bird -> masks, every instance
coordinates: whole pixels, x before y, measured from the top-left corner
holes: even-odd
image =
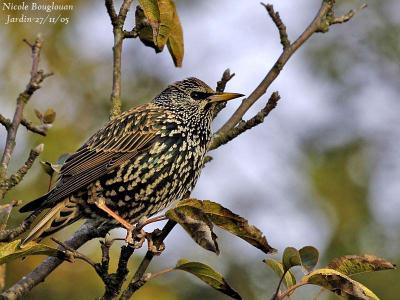
[[[95,133],[74,153],[63,164],[57,181],[49,192],[39,198],[28,203],[20,209],[20,213],[31,212],[38,220],[35,226],[21,242],[21,247],[32,241],[38,241],[81,219],[91,219],[100,220],[113,225],[127,227],[138,222],[142,217],[147,218],[156,214],[182,198],[193,189],[200,175],[211,136],[211,126],[217,105],[245,95],[237,93],[217,92],[199,79],[192,77],[171,84],[150,102],[130,109],[111,120]]]

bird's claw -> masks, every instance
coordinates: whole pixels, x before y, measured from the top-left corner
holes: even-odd
[[[138,228],[135,226],[131,226],[131,228],[127,229],[127,235],[125,239],[126,242],[130,245],[136,249],[137,249],[141,248],[146,238],[147,233],[142,229]]]

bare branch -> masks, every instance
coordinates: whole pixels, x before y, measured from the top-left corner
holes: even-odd
[[[230,70],[228,67],[223,73],[220,81],[217,82],[216,92],[224,92],[226,85],[235,75],[235,73],[230,74]],[[218,104],[215,110],[213,117],[214,119],[218,115],[220,111],[226,107],[226,102],[221,102],[223,103]]]
[[[265,107],[254,116],[250,119],[246,121],[241,121],[237,126],[233,128],[225,134],[221,135],[215,134],[213,138],[209,147],[209,151],[218,148],[218,147],[227,143],[235,138],[239,135],[248,130],[262,123],[269,114],[276,106],[280,98],[279,92],[274,92],[269,99]]]
[[[98,265],[91,260],[90,258],[74,249],[62,242],[54,238],[50,238],[62,248],[60,249],[64,249],[65,259],[66,260],[70,262],[74,262],[74,259],[78,259],[83,261],[87,263],[92,267],[94,268],[97,273],[98,271]]]
[[[290,45],[290,41],[288,38],[288,36],[285,24],[282,21],[280,17],[279,12],[275,12],[273,6],[273,5],[261,3],[266,9],[269,15],[275,24],[278,29],[280,36],[280,41],[282,45],[284,50],[288,48]]]
[[[117,19],[118,17],[115,10],[114,1],[112,0],[105,0],[105,5],[108,13],[110,17],[111,22],[113,26],[117,26]]]
[[[297,40],[288,47],[284,49],[280,56],[265,77],[252,93],[248,97],[247,99],[243,100],[241,104],[235,112],[225,124],[218,130],[217,134],[224,135],[237,125],[251,106],[264,94],[272,83],[277,77],[289,59],[298,49],[301,46],[316,32],[326,31],[326,27],[329,28],[330,24],[327,17],[332,14],[335,0],[324,0],[317,14],[314,19],[304,31],[297,39]]]
[[[63,261],[62,259],[54,257],[49,257],[31,272],[22,278],[16,283],[4,292],[1,296],[5,299],[15,299],[27,293],[38,284],[44,281],[46,277],[54,271]],[[91,239],[99,237],[104,237],[107,232],[113,228],[109,225],[90,220],[81,226],[77,232],[75,232],[73,236],[64,243],[73,249],[77,249]]]
[[[17,237],[26,232],[30,227],[37,216],[38,214],[33,213],[27,218],[17,227],[12,229],[0,230],[0,242],[8,242],[12,241]]]
[[[34,124],[25,118],[22,118],[21,121],[21,125],[22,125],[28,130],[34,133],[36,133],[40,135],[45,136],[47,135],[47,127],[39,126],[34,125]]]
[[[41,144],[36,147],[30,151],[28,158],[24,164],[24,165],[19,168],[15,174],[11,175],[9,179],[8,178],[7,190],[9,190],[21,182],[24,177],[32,166],[37,157],[43,152],[44,148],[44,144]]]
[[[32,52],[32,58],[31,77],[28,84],[23,92],[19,94],[17,100],[17,104],[16,108],[11,124],[7,130],[7,135],[6,142],[3,154],[1,159],[0,166],[0,178],[5,178],[8,166],[14,149],[16,144],[16,136],[18,128],[21,122],[25,105],[29,100],[33,93],[38,89],[45,78],[52,75],[51,73],[45,74],[42,70],[38,70],[39,63],[40,59],[40,52],[42,45],[43,41],[40,36],[35,40],[34,44],[29,43],[28,41],[24,40],[30,47]]]
[[[134,0],[124,0],[120,8],[119,12],[118,17],[121,27],[123,26],[128,12],[133,1]]]
[[[353,9],[351,10],[347,13],[339,17],[334,17],[330,22],[331,25],[335,24],[339,24],[344,23],[348,21],[357,13],[363,9],[367,7],[367,4],[362,4],[358,9],[354,10]]]
[[[129,34],[123,30],[124,23],[128,12],[133,0],[124,0],[120,8],[118,16],[116,14],[113,0],[106,0],[105,3],[108,13],[110,17],[113,28],[114,39],[113,54],[113,83],[111,97],[111,101],[112,105],[110,113],[110,119],[113,119],[121,113],[121,75],[122,53],[122,46],[124,37],[128,36]]]
[[[223,73],[223,74],[220,81],[217,82],[216,92],[224,92],[225,88],[226,88],[226,84],[235,76],[235,73],[230,74],[230,69],[226,69]]]
[[[134,28],[130,31],[126,31],[126,30],[123,31],[124,37],[125,38],[136,38],[140,35],[139,34],[136,28],[136,27]]]
[[[0,124],[2,124],[7,130],[11,125],[11,121],[7,118],[0,114]]]

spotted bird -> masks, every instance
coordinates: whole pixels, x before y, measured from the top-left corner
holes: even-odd
[[[89,140],[67,159],[61,169],[58,181],[48,193],[22,207],[21,212],[32,211],[36,214],[47,211],[21,244],[41,239],[82,218],[102,219],[117,226],[118,222],[98,206],[93,199],[102,199],[106,207],[128,223],[134,224],[144,217],[150,217],[170,205],[173,201],[182,199],[186,193],[192,190],[200,174],[211,135],[211,124],[217,103],[244,96],[236,93],[217,93],[200,79],[189,78],[170,85],[149,103],[130,109],[109,122],[92,136]]]

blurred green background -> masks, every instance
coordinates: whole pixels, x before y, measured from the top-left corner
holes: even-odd
[[[400,207],[400,105],[399,100],[400,76],[400,3],[395,0],[368,1],[368,7],[347,24],[335,26],[326,34],[317,34],[293,57],[269,92],[278,89],[283,99],[265,123],[211,154],[215,159],[205,169],[193,195],[199,198],[217,201],[248,219],[265,233],[271,245],[282,251],[287,246],[314,245],[322,251],[322,265],[337,255],[371,253],[398,262],[400,257],[400,221],[398,214]],[[40,31],[45,40],[41,67],[55,73],[32,98],[25,110],[25,115],[34,121],[34,108],[44,112],[49,106],[56,110],[57,118],[47,137],[34,136],[21,127],[11,169],[15,170],[26,158],[30,148],[40,143],[46,144],[41,160],[54,161],[63,153],[72,152],[107,120],[111,87],[112,29],[102,1],[59,0],[54,2],[74,5],[74,10],[60,14],[71,19],[67,25],[3,24],[9,13],[0,9],[0,95],[1,113],[11,118],[16,97],[28,81],[30,61],[29,49],[21,39],[33,40]],[[167,51],[157,55],[138,40],[125,40],[123,63],[123,105],[125,109],[150,100],[169,83],[190,76],[197,76],[214,87],[225,68],[230,67],[237,75],[229,84],[227,90],[249,94],[261,80],[280,53],[279,35],[258,1],[204,1],[176,1],[185,36],[185,56],[182,69],[175,69]],[[247,299],[269,299],[278,281],[262,262],[263,254],[245,243],[218,231],[222,253],[219,258],[197,247],[181,229],[176,229],[166,240],[167,251],[153,262],[150,271],[155,271],[173,265],[181,257],[208,263],[225,275],[229,283]],[[73,264],[65,263],[42,284],[35,288],[25,299],[91,299],[102,294],[102,284],[90,267],[79,261]],[[160,277],[146,285],[137,295],[136,299],[228,299],[189,276],[179,272]],[[270,1],[280,13],[288,28],[289,36],[292,42],[314,16],[320,4],[320,0],[284,1]],[[398,299],[400,274],[398,270],[357,276],[382,299]],[[47,191],[48,179],[37,162],[21,185],[9,194],[7,199],[31,200]],[[15,261],[7,266],[7,283],[8,287],[41,261],[43,257],[30,257],[23,261]],[[81,250],[96,260],[100,258],[98,241],[92,241]],[[338,14],[361,5],[360,1],[338,0]],[[292,299],[310,299],[319,290],[307,287],[300,290]],[[216,121],[217,129],[238,104],[232,102]],[[72,226],[56,235],[60,239],[68,237],[77,227]],[[25,217],[15,211],[9,225],[17,224]],[[137,265],[143,252],[139,250],[130,263],[132,270]],[[249,117],[264,105],[265,98],[249,112]],[[5,130],[0,130],[0,146],[4,146]],[[132,28],[133,12],[128,15],[127,28]],[[113,248],[113,258],[118,254],[119,248],[117,244]],[[325,293],[320,299],[336,298]],[[20,16],[21,11],[13,11],[12,16]],[[115,231],[114,235],[123,236],[123,231]]]

